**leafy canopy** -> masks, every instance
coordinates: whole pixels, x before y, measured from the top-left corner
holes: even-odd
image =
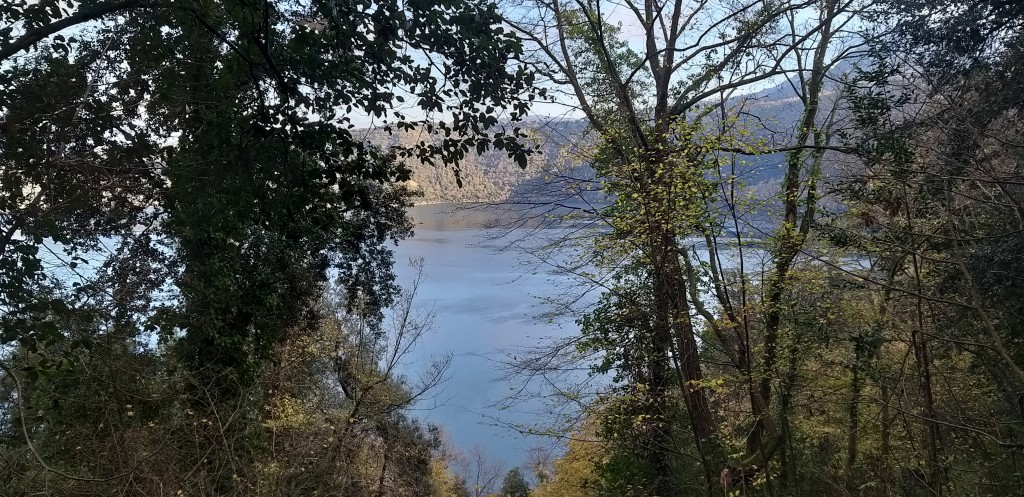
[[[100,324],[100,330],[134,334],[141,325],[167,339],[183,337],[183,359],[193,367],[244,371],[264,357],[289,326],[306,311],[329,274],[338,274],[353,301],[377,309],[394,297],[391,254],[385,243],[411,233],[404,211],[409,194],[393,183],[410,179],[401,159],[416,159],[455,166],[469,153],[498,147],[523,164],[529,151],[518,143],[519,129],[504,129],[527,112],[533,73],[511,62],[522,49],[517,39],[502,30],[494,5],[467,1],[309,1],[183,0],[166,3],[86,0],[71,6],[54,0],[0,6],[0,146],[0,306],[3,310],[0,343],[29,346],[63,340],[62,328],[73,321]],[[392,131],[426,130],[431,138],[407,145],[371,145],[354,127],[359,117]]]

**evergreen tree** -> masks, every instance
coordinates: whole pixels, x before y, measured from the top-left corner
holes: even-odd
[[[530,494],[530,488],[521,471],[517,468],[513,468],[507,472],[503,480],[499,493],[499,497],[528,497]]]

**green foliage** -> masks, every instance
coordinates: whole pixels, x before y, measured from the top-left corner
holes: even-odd
[[[356,317],[344,320],[328,319],[293,332],[275,350],[273,364],[252,387],[242,389],[245,403],[223,404],[203,377],[176,365],[175,355],[113,336],[98,337],[90,350],[76,349],[67,353],[74,359],[69,366],[14,385],[10,367],[0,379],[5,387],[0,422],[2,469],[11,476],[0,489],[6,496],[42,490],[49,495],[99,495],[117,491],[133,480],[131,493],[139,495],[172,495],[179,490],[188,495],[241,495],[274,496],[340,493],[351,496],[395,495],[428,496],[434,487],[432,462],[439,457],[440,436],[436,427],[424,424],[405,413],[419,387],[384,369],[388,365],[374,360],[359,366],[374,388],[361,388],[359,396],[348,398],[340,388],[339,352],[369,327]],[[15,369],[33,364],[41,354],[20,351],[4,361]],[[74,478],[54,478],[39,462]],[[202,405],[196,402],[195,392],[205,387]],[[399,331],[385,327],[380,332],[391,336]],[[375,358],[388,351],[378,346]]]
[[[888,0],[883,8],[877,10],[873,16],[896,28],[888,35],[897,43],[909,44],[918,49],[917,59],[931,67],[930,76],[943,83],[953,82],[961,71],[991,64],[1020,44],[1022,11],[1020,3],[1010,0],[981,1],[977,0],[960,1],[954,0],[925,1],[921,0]]]
[[[522,51],[520,41],[505,30],[494,5],[460,0],[394,2],[188,0],[166,3],[90,0],[71,4],[44,1],[0,6],[0,339],[5,370],[4,452],[19,492],[108,494],[129,479],[137,494],[302,495],[340,485],[348,495],[426,495],[434,434],[400,412],[421,392],[380,360],[384,344],[376,343],[357,366],[364,382],[358,406],[321,381],[298,393],[301,380],[280,370],[285,361],[321,380],[334,373],[344,333],[334,328],[335,350],[310,343],[341,310],[360,316],[364,333],[381,337],[384,309],[407,301],[395,284],[390,244],[411,235],[407,160],[456,169],[468,156],[495,150],[522,167],[531,152],[512,123],[523,117],[536,93],[533,72],[514,61]],[[425,130],[434,140],[375,143],[365,139],[354,123],[370,119],[384,134]],[[318,305],[331,279],[335,281],[342,309]],[[289,356],[298,343],[317,352],[299,359]],[[61,483],[48,487],[47,475],[59,475]]]
[[[528,497],[530,494],[530,488],[521,471],[517,468],[513,468],[506,473],[498,494],[501,497]]]
[[[593,434],[582,431],[574,434],[567,444],[567,449],[565,454],[553,462],[552,466],[553,474],[547,479],[539,483],[532,493],[532,497],[592,497],[597,495],[597,491],[600,481],[597,471],[599,466],[605,458],[603,451],[603,443],[593,438]]]
[[[197,0],[165,6],[136,3],[83,2],[71,12],[61,12],[53,1],[3,9],[4,24],[19,27],[4,34],[0,103],[5,131],[0,146],[3,180],[3,262],[4,343],[57,340],[43,316],[95,308],[93,274],[107,272],[119,298],[100,307],[123,320],[142,319],[169,339],[183,331],[182,360],[191,367],[234,374],[242,384],[251,381],[285,326],[302,314],[331,270],[336,272],[351,293],[380,308],[394,296],[386,242],[407,236],[410,228],[402,213],[408,201],[401,189],[386,184],[409,179],[398,159],[409,158],[455,166],[471,152],[500,149],[523,165],[529,150],[518,143],[519,132],[497,128],[499,107],[514,121],[525,113],[533,75],[524,68],[507,65],[520,49],[518,41],[500,28],[494,7],[453,1],[440,10],[434,3],[263,3]],[[383,148],[367,144],[351,131],[354,115],[374,115],[386,130],[436,129],[441,139]],[[78,286],[64,289],[69,280],[43,268],[50,248],[64,254],[55,258],[74,273],[79,264],[91,263]],[[72,25],[85,22],[73,37],[51,36],[63,16]],[[446,112],[452,118],[444,123],[406,114]],[[443,68],[415,57],[412,53],[442,56]],[[180,305],[170,305],[159,294],[170,290]],[[409,95],[413,112],[399,104]]]
[[[604,229],[584,250],[589,266],[582,279],[599,282],[602,294],[580,323],[577,357],[596,358],[593,375],[609,381],[593,402],[603,459],[594,465],[597,491],[610,495],[1013,495],[1020,483],[1022,356],[1020,271],[1022,218],[1021,159],[1021,2],[839,2],[827,0],[807,5],[779,1],[703,6],[632,2],[576,2],[571,10],[536,17],[546,41],[556,32],[560,48],[541,49],[566,79],[600,142],[582,153],[599,174],[612,204],[597,213]],[[750,155],[772,174],[754,190],[741,177],[755,173],[736,155]],[[795,90],[789,102],[772,100],[778,88]],[[785,77],[771,92],[751,85]],[[723,29],[700,30],[702,18]],[[863,33],[848,38],[852,25]],[[816,20],[800,28],[801,17]]]

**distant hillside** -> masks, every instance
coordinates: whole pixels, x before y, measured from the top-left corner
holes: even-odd
[[[541,153],[530,157],[526,170],[522,169],[502,151],[492,150],[480,156],[472,153],[460,164],[463,188],[457,187],[454,170],[411,161],[406,164],[412,171],[412,187],[423,193],[417,203],[501,202],[510,200],[523,203],[540,203],[575,197],[597,200],[600,194],[595,191],[597,179],[593,170],[573,159],[578,151],[592,146],[592,137],[587,137],[587,120],[535,117],[515,124],[524,130],[540,148]],[[742,107],[742,125],[764,140],[768,146],[789,144],[803,108],[802,102],[794,95],[793,86],[798,82],[786,81],[754,93],[730,98],[729,105],[735,109]],[[767,199],[776,194],[784,174],[785,153],[740,157],[736,172],[741,182],[757,198]],[[366,138],[383,146],[409,144],[432,138],[424,131],[386,133],[375,129]],[[832,88],[825,91],[822,101],[823,108],[832,108],[839,95],[836,72]],[[830,166],[826,164],[826,176]]]
[[[547,171],[560,162],[565,162],[565,155],[572,144],[580,139],[585,130],[585,121],[575,120],[551,121],[534,119],[517,124],[539,148],[540,153],[530,156],[525,170],[521,168],[501,150],[491,150],[481,155],[470,153],[460,164],[460,174],[463,184],[461,188],[457,185],[453,169],[435,166],[412,160],[405,162],[412,172],[410,187],[423,193],[416,203],[500,202],[522,193],[523,188],[528,185],[540,186]],[[423,130],[387,133],[381,130],[368,131],[367,140],[382,146],[412,145],[422,140],[433,139]]]

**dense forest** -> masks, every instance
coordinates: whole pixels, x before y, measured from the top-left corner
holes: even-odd
[[[1024,495],[1024,5],[1012,0],[173,0],[7,0],[0,13],[0,496],[56,495],[440,497],[923,496]],[[507,401],[542,400],[552,415],[511,429],[558,444],[560,450],[507,472],[480,450],[455,447],[442,427],[423,421],[413,409],[453,374],[450,355],[409,366],[407,358],[431,328],[433,316],[417,304],[424,263],[414,261],[414,281],[398,285],[393,246],[414,234],[409,207],[436,201],[500,201],[528,208],[508,211],[513,226],[534,215],[565,228],[547,245],[528,249],[578,282],[574,293],[552,292],[547,302],[578,325],[576,334],[515,351],[503,365],[510,380],[523,382]]]

